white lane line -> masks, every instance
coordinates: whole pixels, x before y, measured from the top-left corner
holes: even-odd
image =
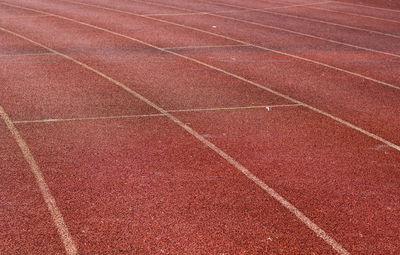
[[[49,119],[29,120],[21,120],[13,121],[14,124],[38,123],[46,123],[59,122],[80,121],[100,120],[115,119],[137,118],[145,117],[148,117],[165,116],[162,114],[145,114],[141,115],[131,115],[111,116],[90,117],[70,118],[65,118]]]
[[[30,18],[39,17],[50,16],[46,14],[42,14],[44,15],[23,15],[4,17],[0,17],[0,20],[7,19],[17,19]]]
[[[400,86],[392,84],[372,78],[367,76],[334,66],[317,61],[299,56],[268,48],[254,44],[253,44],[227,36],[188,26],[164,20],[153,17],[143,17],[145,18],[157,21],[164,23],[173,25],[208,34],[218,37],[226,39],[245,45],[272,52],[294,58],[302,60],[308,62],[326,67],[331,69],[349,74],[364,79],[383,85],[389,87],[400,90]],[[114,12],[123,13],[135,16],[140,16],[133,13],[111,8],[96,5],[88,4],[74,1],[66,0],[62,1],[83,5],[90,6],[101,9],[109,10]],[[347,45],[349,46],[365,50],[371,51],[388,55],[393,55],[390,53],[382,52],[357,46],[351,45]],[[19,8],[26,9],[35,11],[42,12],[31,8],[17,6],[9,4],[5,4]],[[160,6],[169,7],[168,5],[160,4],[155,4],[156,6]],[[236,20],[236,19],[223,16],[225,18]],[[248,20],[244,22],[250,23]],[[322,39],[328,41],[330,39]],[[335,42],[331,40],[329,41]],[[399,55],[395,55],[396,57]]]
[[[323,8],[313,7],[306,7],[309,9],[323,10],[324,11],[337,13],[342,14],[359,17],[372,19],[379,20],[387,22],[398,23],[400,23],[400,20],[389,19],[381,18],[373,16],[357,14],[358,13],[346,12],[340,11]]]
[[[91,117],[69,118],[46,119],[32,120],[14,120],[13,123],[16,124],[41,123],[63,122],[76,121],[85,121],[98,120],[119,119],[136,118],[149,117],[153,117],[166,116],[163,114],[142,114],[140,115],[127,115],[109,116]],[[289,107],[302,106],[298,104],[284,104],[280,105],[273,105],[253,106],[231,107],[227,107],[205,108],[183,109],[171,110],[165,110],[170,113],[177,112],[189,112],[210,111],[233,110],[251,109],[268,108],[274,108]]]
[[[86,26],[115,35],[119,37],[134,41],[150,47],[179,57],[199,64],[226,74],[239,80],[245,81],[247,83],[260,88],[269,92],[276,95],[286,99],[296,104],[300,104],[305,107],[313,111],[317,112],[342,124],[352,129],[356,130],[393,148],[400,151],[400,146],[354,125],[347,121],[343,120],[324,111],[302,102],[287,95],[281,93],[258,83],[247,79],[238,75],[229,72],[201,61],[178,53],[173,51],[163,49],[157,46],[151,44],[129,36],[103,28],[87,23],[72,19],[62,16],[54,14],[46,13],[55,17],[75,23],[80,24]],[[6,31],[38,45],[55,53],[56,51],[47,47],[42,44],[33,41],[23,36],[8,30],[0,27],[0,30]],[[24,7],[20,7],[16,6],[18,8],[26,9],[39,12],[43,12],[33,9]],[[292,56],[289,54],[280,52],[272,50],[270,51],[279,53],[285,55]],[[255,47],[264,48],[258,46],[251,45]],[[366,79],[373,80],[373,79],[367,77]],[[237,39],[236,41],[243,43]],[[57,52],[58,54],[63,54],[58,52]],[[400,88],[394,87],[398,89]],[[379,81],[376,82],[380,83]]]
[[[118,86],[155,109],[181,127],[223,158],[246,176],[292,213],[311,230],[319,237],[322,239],[341,255],[347,255],[350,253],[346,250],[323,230],[306,216],[292,204],[274,190],[253,174],[246,168],[230,156],[187,125],[172,115],[166,110],[160,107],[151,101],[122,83],[91,67],[86,64],[71,57],[30,39],[24,36],[1,27],[0,30],[4,31],[26,40],[34,44],[44,48],[61,56],[81,66],[82,67],[95,73]],[[160,48],[153,46],[157,49],[164,51]],[[143,44],[147,45],[149,44],[145,43]],[[304,105],[300,103],[299,104]]]
[[[193,46],[189,46],[171,47],[164,48],[162,49],[169,50],[188,49],[194,49],[211,48],[223,48],[240,47],[248,47],[251,45],[243,44],[234,44],[230,45],[215,45]]]
[[[3,120],[12,134],[16,142],[20,148],[23,155],[25,159],[29,165],[38,185],[43,198],[47,206],[64,246],[65,250],[68,255],[73,255],[77,254],[77,249],[75,244],[61,213],[51,192],[40,169],[31,153],[29,148],[10,118],[4,110],[2,106],[0,106],[0,115]]]
[[[254,8],[257,9],[262,10],[279,9],[289,8],[298,7],[308,6],[324,4],[332,2],[333,1],[322,1],[324,2],[319,2],[304,4],[289,5],[285,6],[270,7],[264,8]],[[272,3],[268,1],[267,1],[265,2]]]
[[[54,55],[54,53],[48,52],[44,52],[42,53],[35,53],[19,54],[6,54],[0,55],[0,58],[11,57],[16,57],[33,56],[50,55]]]
[[[348,5],[360,7],[367,8],[376,9],[381,10],[395,12],[399,12],[400,14],[400,10],[391,9],[378,7],[364,5],[352,3],[337,1],[332,0],[331,2],[333,2],[344,5]]]
[[[190,109],[172,110],[168,110],[168,112],[191,112],[206,111],[210,111],[229,110],[237,110],[250,109],[269,108],[274,108],[293,107],[302,106],[302,104],[282,104],[278,105],[268,105],[254,106],[234,107],[228,107],[210,108],[206,108]]]
[[[207,12],[188,12],[184,13],[176,13],[160,14],[137,14],[144,17],[153,16],[177,16],[194,15],[207,14]]]

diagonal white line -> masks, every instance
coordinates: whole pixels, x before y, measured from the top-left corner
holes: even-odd
[[[44,178],[41,170],[37,164],[28,146],[14,125],[10,118],[0,105],[0,115],[10,131],[19,147],[25,159],[29,165],[32,172],[38,185],[43,198],[47,206],[62,241],[64,245],[65,250],[68,255],[73,255],[77,254],[77,249],[75,244],[61,213],[51,192]]]
[[[110,116],[88,117],[66,118],[47,119],[29,120],[14,120],[13,123],[16,124],[39,123],[65,122],[72,121],[85,121],[96,120],[119,119],[136,118],[149,117],[153,117],[166,116],[163,114],[142,114],[140,115],[124,115]],[[178,112],[191,112],[210,111],[233,110],[251,109],[266,108],[272,108],[291,107],[302,106],[298,104],[285,104],[281,105],[273,105],[253,106],[231,107],[206,108],[185,109],[167,110],[169,113]]]

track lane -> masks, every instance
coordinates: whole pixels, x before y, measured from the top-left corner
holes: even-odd
[[[296,108],[283,108],[278,111],[259,109],[238,111],[214,112],[179,113],[178,117],[200,132],[208,134],[209,139],[243,164],[254,170],[260,177],[293,201],[301,201],[300,207],[310,215],[321,225],[332,231],[332,235],[348,249],[349,253],[398,254],[400,207],[398,181],[400,174],[400,155],[397,151],[381,146],[371,139],[364,139],[359,133],[344,128],[309,111]]]
[[[301,225],[293,216],[275,201],[270,198],[260,189],[216,154],[212,153],[206,147],[165,117],[154,117],[142,119],[90,121],[28,124],[18,124],[19,128],[36,155],[39,163],[52,170],[46,172],[50,187],[56,192],[66,219],[82,253],[196,253],[200,251],[210,253],[272,252],[297,253],[315,253],[334,254],[330,247],[318,239],[305,225]],[[49,161],[48,153],[59,155]],[[47,134],[40,140],[36,139],[40,134]]]
[[[3,68],[0,80],[4,84],[0,92],[0,96],[2,99],[2,105],[13,120],[24,120],[70,118],[91,117],[97,116],[120,115],[150,114],[156,112],[143,103],[129,95],[123,93],[95,75],[74,65],[60,57],[53,54],[45,54],[43,55],[34,55],[12,56],[0,58],[0,64]],[[64,77],[59,75],[60,70],[63,70]],[[73,77],[84,77],[81,79],[76,79]],[[28,103],[30,107],[26,107]]]
[[[324,68],[316,68],[311,65],[300,65],[289,58],[276,54],[267,52],[251,47],[240,47],[242,48],[188,49],[178,49],[173,51],[222,69],[248,79],[262,84],[266,84],[273,89],[285,94],[295,96],[298,100],[325,110],[329,112],[334,112],[341,117],[377,134],[383,135],[396,143],[400,142],[398,135],[400,122],[399,116],[400,108],[398,101],[400,95],[398,91],[378,86],[371,82],[361,82],[328,70]],[[281,70],[289,70],[284,72]]]

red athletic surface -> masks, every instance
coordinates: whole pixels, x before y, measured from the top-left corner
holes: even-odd
[[[389,1],[347,1],[298,6],[318,2],[293,0],[271,1],[258,0],[248,1],[231,0],[205,1],[153,0],[149,2],[119,0],[88,0],[84,2],[113,10],[63,1],[41,0],[19,1],[6,0],[12,7],[0,3],[0,29],[8,30],[86,64],[92,71],[57,54],[5,31],[0,31],[0,103],[25,141],[40,168],[80,254],[335,254],[333,247],[315,234],[309,227],[230,163],[156,109],[98,74],[107,75],[164,109],[244,166],[293,205],[351,254],[400,254],[400,151],[395,146],[400,144],[400,55],[400,12],[398,5]],[[5,122],[0,118],[0,254],[63,254],[65,249],[30,168]],[[256,86],[252,82],[270,88],[342,120],[338,121]],[[247,10],[240,7],[260,9],[354,27],[348,28],[254,10]],[[363,130],[388,141],[384,143],[359,131]],[[355,28],[390,34],[394,36],[362,31]],[[390,9],[371,8],[347,3],[358,4]],[[47,16],[37,10],[62,16]],[[90,24],[109,31],[100,30],[84,24]],[[222,16],[194,12],[212,12]],[[178,53],[165,52],[160,47]],[[347,122],[360,129],[348,127]],[[299,59],[285,53],[310,60]]]

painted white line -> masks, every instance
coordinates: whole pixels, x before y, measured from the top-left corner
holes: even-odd
[[[48,52],[44,52],[42,53],[35,53],[19,54],[8,54],[0,55],[0,58],[5,57],[16,57],[33,56],[50,55],[54,55],[54,53]]]
[[[84,68],[93,72],[107,80],[113,83],[160,112],[189,133],[223,158],[233,166],[240,171],[257,185],[269,194],[273,198],[293,214],[304,224],[318,236],[322,239],[341,255],[347,255],[350,253],[346,250],[323,230],[313,222],[292,204],[274,190],[253,174],[246,168],[230,156],[190,127],[162,108],[143,96],[122,83],[91,67],[86,64],[71,57],[32,40],[24,36],[1,27],[0,30],[4,31],[26,40],[34,44],[44,48],[61,56],[79,65]],[[162,51],[170,52],[154,46],[153,47]],[[142,44],[149,45],[146,42]],[[304,105],[300,103],[299,104]]]
[[[37,123],[45,123],[60,122],[81,121],[101,120],[116,119],[138,118],[144,117],[148,117],[165,116],[162,114],[144,114],[142,115],[131,115],[111,116],[90,117],[70,118],[65,118],[49,119],[29,120],[19,120],[13,121],[14,124],[18,124]]]
[[[145,117],[153,117],[166,116],[163,114],[144,114],[140,115],[125,115],[109,116],[91,117],[69,118],[46,119],[32,120],[14,120],[13,123],[16,124],[43,123],[61,122],[80,121],[103,120],[116,119],[140,118]],[[231,107],[227,107],[205,108],[183,109],[171,110],[165,110],[170,113],[177,112],[189,112],[210,111],[233,110],[252,109],[267,108],[265,107],[272,108],[291,107],[302,106],[298,104],[283,104],[281,105],[273,105],[253,106]]]
[[[300,104],[305,107],[313,111],[317,112],[342,124],[348,127],[356,130],[393,148],[400,151],[400,146],[393,143],[365,130],[354,125],[346,121],[332,115],[319,109],[286,95],[262,85],[260,83],[254,82],[238,75],[229,72],[201,61],[178,53],[173,51],[163,49],[157,46],[151,44],[129,36],[103,28],[87,23],[65,17],[56,14],[46,13],[55,17],[75,23],[80,24],[86,26],[115,35],[119,37],[134,41],[150,47],[179,57],[199,64],[226,74],[230,76],[246,82],[247,83],[260,88],[278,96],[286,99],[296,104]],[[62,54],[39,43],[31,40],[23,36],[8,30],[0,27],[0,31],[1,30],[11,33],[19,37],[29,41],[53,52],[60,54]],[[26,9],[34,11],[41,12],[41,11],[29,8],[15,6],[18,8]],[[289,56],[294,56],[289,54],[280,52],[279,51],[269,50],[281,54]],[[264,49],[263,47],[252,45],[252,46]],[[366,77],[365,79],[373,80],[373,79]],[[235,40],[241,43],[246,44],[238,40]],[[72,59],[71,57],[64,55],[66,57]],[[302,58],[295,56],[293,57],[302,59]],[[376,82],[381,83],[380,80]],[[398,89],[400,88],[394,87]]]
[[[291,8],[296,7],[300,7],[316,5],[324,4],[332,2],[333,1],[322,1],[324,2],[319,2],[304,4],[291,5],[285,6],[269,7],[265,8],[261,8],[258,10],[263,10],[278,9]],[[254,8],[257,9],[259,8]]]
[[[188,49],[194,49],[211,48],[223,48],[240,47],[248,47],[251,45],[241,44],[234,44],[230,45],[214,45],[194,46],[190,46],[172,47],[164,48],[162,49],[171,50]]]
[[[20,19],[27,18],[42,17],[49,16],[46,14],[42,14],[44,15],[22,15],[6,17],[0,17],[0,20],[7,19]]]
[[[332,0],[332,2],[333,2],[344,5],[348,5],[355,6],[359,7],[368,8],[374,9],[387,11],[392,12],[399,12],[400,14],[400,10],[391,9],[378,7],[364,5],[352,3],[344,2],[340,1],[336,1]]]
[[[160,14],[137,14],[144,17],[159,16],[177,16],[194,15],[207,14],[207,12],[188,12],[184,13],[176,13]]]
[[[303,106],[300,104],[282,104],[278,105],[266,105],[252,106],[232,107],[226,107],[210,108],[206,108],[190,109],[170,110],[167,111],[171,113],[176,112],[192,112],[207,111],[211,111],[230,110],[237,110],[254,109],[267,108],[265,107],[272,108],[277,108],[292,107]]]
[[[340,11],[323,8],[311,7],[306,7],[309,9],[314,9],[319,10],[336,13],[353,16],[359,17],[372,19],[379,20],[387,22],[398,23],[400,23],[400,20],[396,20],[390,19],[381,18],[373,16],[357,14],[358,13],[346,12]]]
[[[364,79],[383,85],[389,87],[400,90],[400,86],[392,84],[372,78],[367,76],[334,66],[317,61],[291,54],[250,43],[227,36],[222,35],[196,28],[180,24],[164,20],[153,17],[143,17],[145,18],[173,25],[208,34],[218,37],[226,39],[245,45],[268,51],[298,59],[308,62],[326,67],[331,69],[349,74]],[[73,1],[67,0],[63,0],[63,1],[82,5],[91,6],[96,8],[108,10],[116,12],[123,13],[135,16],[140,16],[133,13],[101,6],[89,4]],[[393,55],[398,58],[398,55],[393,54],[374,50],[352,45],[348,44],[347,46],[353,47],[374,52],[383,54],[388,55]],[[163,6],[168,7],[167,5],[161,4],[155,4],[158,6]],[[221,17],[237,20],[236,19],[223,16]],[[335,41],[327,39],[322,40],[328,41],[335,42]],[[17,8],[25,8],[25,7],[14,6]],[[242,21],[248,23],[253,23],[248,21]],[[33,9],[27,8],[29,10],[35,10]],[[344,43],[336,42],[344,45]],[[259,25],[266,26],[266,25],[259,24]],[[282,31],[283,29],[278,28]],[[310,34],[306,36],[311,36]],[[42,12],[37,10],[35,11]]]
[[[64,246],[65,250],[68,255],[73,255],[77,254],[77,249],[75,244],[61,213],[51,192],[39,167],[30,151],[28,146],[14,125],[12,121],[4,110],[2,106],[0,106],[0,115],[3,120],[4,121],[19,147],[25,159],[29,165],[38,185],[43,198],[47,206]]]

